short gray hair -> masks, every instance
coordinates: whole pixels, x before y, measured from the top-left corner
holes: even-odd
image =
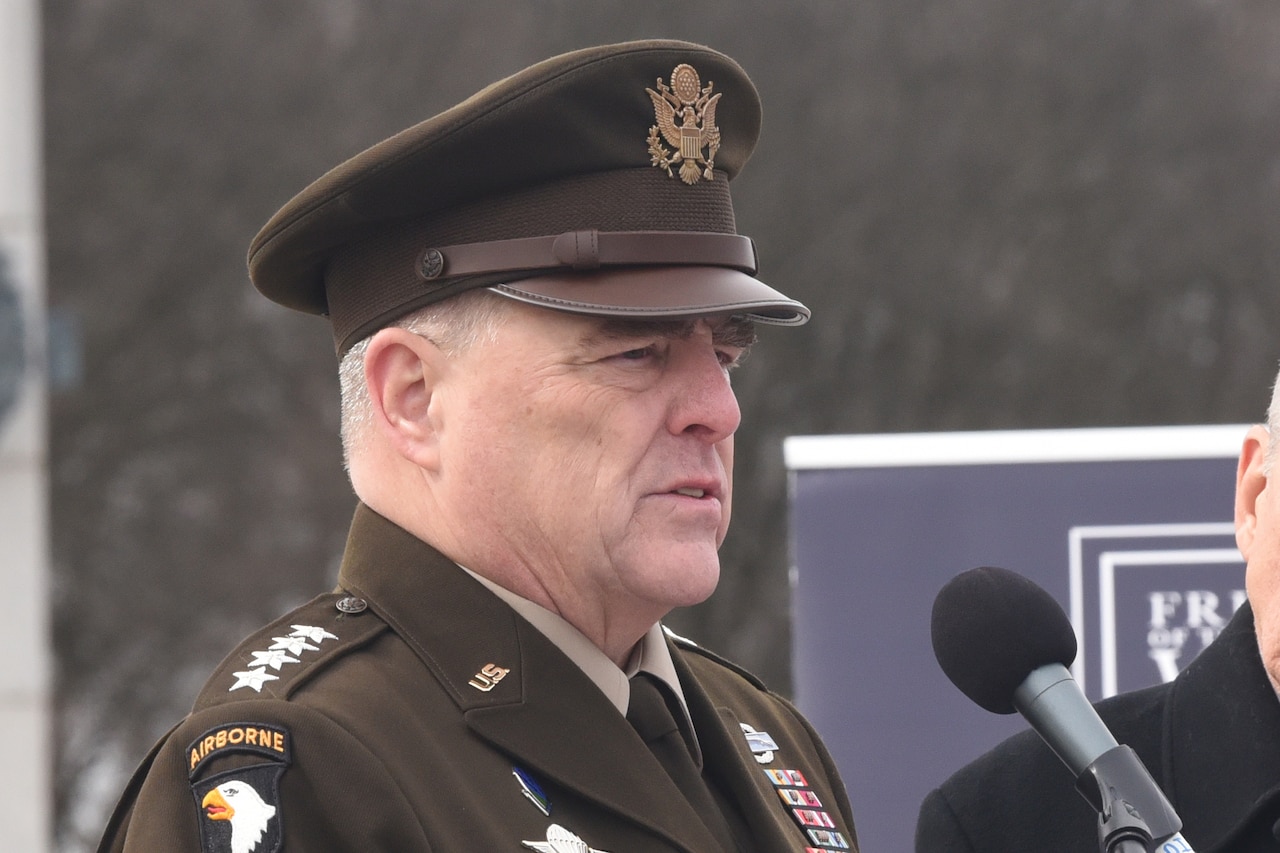
[[[1269,439],[1263,462],[1263,473],[1269,476],[1276,460],[1280,455],[1280,449],[1277,449],[1277,437],[1280,437],[1280,376],[1277,376],[1273,389],[1266,420],[1265,425],[1269,434]]]
[[[491,343],[497,338],[503,317],[512,304],[510,300],[486,288],[468,291],[438,303],[431,304],[401,318],[388,326],[404,329],[428,339],[447,354],[454,354],[481,343]],[[339,378],[341,401],[341,431],[344,465],[349,471],[352,454],[364,443],[373,420],[372,407],[365,378],[364,361],[372,334],[353,345],[339,362]]]

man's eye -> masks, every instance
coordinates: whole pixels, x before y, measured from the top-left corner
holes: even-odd
[[[648,347],[636,348],[619,353],[616,357],[625,360],[642,360],[653,356],[655,351],[653,346],[646,346]]]
[[[744,352],[740,350],[735,349],[733,350],[720,350],[717,354],[721,365],[727,369],[732,369],[737,367],[742,359]]]

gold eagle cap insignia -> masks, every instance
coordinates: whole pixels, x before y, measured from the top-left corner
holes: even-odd
[[[716,107],[722,93],[712,94],[713,82],[703,87],[697,71],[689,64],[680,64],[673,69],[669,87],[661,78],[657,78],[657,90],[646,88],[654,106],[656,124],[649,129],[648,148],[652,166],[663,169],[674,178],[673,167],[678,167],[679,178],[690,186],[702,179],[713,180],[714,159],[721,142],[720,131],[715,122]],[[667,148],[663,140],[675,150]]]

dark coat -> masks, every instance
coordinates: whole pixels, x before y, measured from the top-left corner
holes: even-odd
[[[1134,748],[1183,821],[1182,837],[1199,853],[1245,853],[1280,850],[1272,829],[1280,815],[1280,704],[1261,663],[1250,606],[1244,605],[1218,637],[1171,683],[1117,696],[1097,703],[1099,713],[1119,742]],[[961,770],[928,795],[921,807],[916,837],[917,853],[1025,853],[1029,851],[1076,853],[1099,849],[1096,814],[1076,790],[1070,773],[1032,731],[1014,736]]]
[[[239,792],[219,784],[250,782],[275,812],[252,853],[271,853],[281,831],[285,853],[360,851],[512,851],[550,848],[555,824],[599,852],[704,851],[720,849],[627,721],[579,668],[506,604],[431,548],[363,506],[356,513],[336,593],[319,597],[246,640],[214,673],[189,716],[157,746],[126,791],[103,840],[101,851],[185,853],[228,849],[231,820],[211,818]],[[832,760],[814,731],[792,706],[746,673],[684,642],[671,641],[672,654],[706,760],[740,806],[759,851],[802,851],[811,846],[767,770],[799,770],[810,789],[795,783],[802,796],[815,796],[851,849],[856,849],[849,805]],[[771,736],[777,745],[770,764],[759,763],[744,737],[743,723]],[[274,669],[267,657],[273,647],[294,660]]]

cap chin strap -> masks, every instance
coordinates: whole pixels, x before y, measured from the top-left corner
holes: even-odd
[[[552,235],[427,248],[418,255],[417,274],[424,280],[517,271],[586,271],[615,266],[713,266],[729,268],[754,276],[757,270],[757,258],[753,240],[742,235],[702,232],[664,232],[656,231],[606,232],[584,230]]]

